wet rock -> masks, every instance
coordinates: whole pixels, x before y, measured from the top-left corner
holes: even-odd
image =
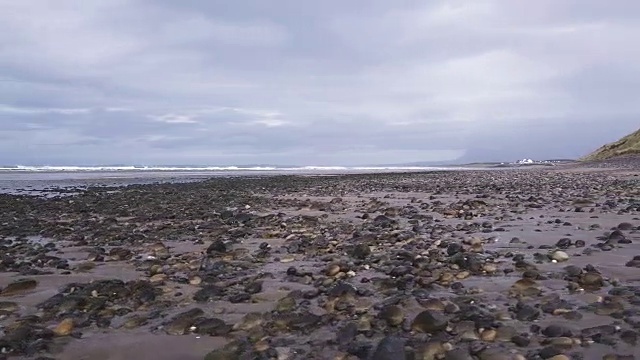
[[[474,360],[474,359],[467,349],[461,348],[456,348],[446,353],[445,357],[443,358],[446,360]]]
[[[563,325],[557,324],[553,324],[548,326],[542,330],[542,334],[548,337],[572,337],[573,335],[573,331],[569,328]]]
[[[411,328],[413,331],[431,334],[436,334],[446,329],[448,325],[448,319],[441,313],[436,311],[428,310],[424,310],[415,317],[411,324]]]
[[[239,354],[235,351],[227,349],[217,349],[210,352],[206,355],[205,354],[204,360],[239,360],[241,359]]]
[[[149,281],[153,284],[164,284],[168,277],[166,274],[155,274],[149,278]]]
[[[472,273],[481,273],[483,268],[484,262],[480,254],[474,253],[458,253],[450,258],[450,262],[458,266],[460,269],[469,271]]]
[[[84,262],[77,264],[74,268],[74,270],[80,272],[88,272],[96,268],[96,263],[92,261],[86,261],[88,262]]]
[[[439,312],[443,312],[446,310],[446,306],[444,302],[439,299],[427,298],[429,299],[418,299],[418,303],[424,308],[428,310],[438,311]],[[451,304],[454,305],[456,304]]]
[[[112,248],[109,252],[109,257],[117,261],[128,260],[132,258],[134,253],[130,250],[125,248],[119,247],[114,247],[116,248]]]
[[[376,347],[371,357],[371,360],[403,360],[407,359],[404,346],[405,344],[405,340],[401,338],[392,336],[387,336],[381,340]]]
[[[564,267],[564,270],[569,277],[573,278],[577,277],[582,274],[583,271],[582,270],[580,267],[572,265],[571,265]]]
[[[621,231],[616,229],[609,234],[607,238],[607,242],[610,243],[624,243],[626,239],[625,235]]]
[[[4,312],[7,313],[12,313],[18,310],[19,309],[19,305],[15,302],[9,301],[0,301],[0,313]]]
[[[263,283],[259,281],[255,281],[250,283],[245,286],[244,291],[249,294],[256,294],[261,292],[263,287]]]
[[[199,334],[214,336],[224,336],[228,334],[233,328],[222,320],[217,318],[201,318],[194,322],[192,326],[196,328],[192,330],[194,333]]]
[[[507,350],[503,348],[497,347],[488,347],[477,353],[477,357],[481,360],[509,360],[513,359],[513,355]]]
[[[581,336],[587,338],[600,337],[607,336],[615,334],[618,330],[617,326],[611,325],[603,325],[582,329],[581,332]]]
[[[294,297],[290,296],[286,296],[279,300],[278,301],[276,305],[276,311],[281,312],[288,312],[292,311],[296,308],[297,304],[296,300]]]
[[[453,347],[450,343],[434,340],[432,340],[423,345],[419,347],[415,354],[415,359],[424,360],[430,360],[441,359],[447,352],[451,351]]]
[[[187,333],[191,327],[195,324],[197,319],[203,315],[204,315],[204,311],[199,308],[193,308],[176,315],[171,319],[163,325],[165,332],[170,335],[183,335]]]
[[[225,253],[228,251],[226,243],[223,240],[219,239],[215,239],[209,246],[206,250],[207,255],[212,256],[213,256],[217,255],[221,253]]]
[[[452,243],[448,245],[447,249],[447,253],[450,257],[451,256],[455,255],[464,251],[464,249],[462,245],[458,243]]]
[[[223,288],[213,285],[206,285],[195,293],[192,299],[197,302],[205,302],[213,300],[222,296],[224,296],[225,292]]]
[[[497,336],[497,331],[494,329],[486,329],[480,333],[480,338],[482,341],[491,342],[495,341]]]
[[[283,329],[287,329],[295,331],[306,331],[306,332],[314,330],[317,325],[321,322],[322,318],[318,315],[311,313],[307,311],[302,311],[295,313],[279,314],[274,320],[277,326]]]
[[[638,344],[638,340],[639,336],[637,332],[632,330],[624,330],[620,335],[621,340],[630,345],[635,346]]]
[[[529,278],[524,278],[516,281],[511,287],[509,291],[511,296],[522,296],[529,297],[541,295],[542,291],[540,285],[535,281]]]
[[[381,311],[379,316],[390,326],[398,326],[403,323],[404,319],[404,315],[402,309],[398,306],[394,305],[390,305],[383,308]]]
[[[516,328],[511,326],[505,325],[500,325],[496,330],[496,340],[500,341],[504,341],[506,342],[511,341],[512,338],[517,335],[517,333]]]
[[[557,354],[546,359],[551,360],[570,360],[572,359],[568,356],[563,354]],[[541,356],[543,356],[547,354],[551,354],[555,353],[553,349],[549,348],[548,349],[548,350],[540,352]]]
[[[557,251],[553,252],[551,256],[552,260],[554,260],[558,262],[564,262],[568,260],[569,259],[569,255],[566,252],[557,250],[559,251]]]
[[[343,346],[353,342],[358,334],[358,324],[355,322],[350,322],[340,328],[336,334],[336,341],[338,344]]]
[[[548,338],[543,340],[542,343],[546,345],[548,344],[554,346],[558,347],[562,349],[570,349],[577,344],[577,341],[569,337],[551,337],[553,338]]]
[[[591,271],[589,272],[583,273],[579,278],[579,284],[585,287],[593,287],[598,288],[604,286],[604,280],[601,274]]]
[[[555,246],[560,249],[567,249],[572,246],[572,240],[569,238],[562,238],[557,242]]]
[[[74,320],[70,318],[67,318],[60,322],[53,330],[54,334],[57,336],[68,336],[73,332],[75,325]]]
[[[521,321],[525,321],[529,322],[538,319],[540,316],[540,311],[534,307],[530,305],[522,303],[518,303],[515,308],[515,316],[517,320]]]
[[[635,255],[632,260],[628,261],[625,265],[627,267],[631,267],[640,268],[640,255]]]
[[[36,288],[38,284],[37,280],[31,279],[22,279],[13,282],[8,285],[0,292],[0,296],[11,296],[20,295],[30,291]]]
[[[249,331],[256,328],[261,326],[265,321],[263,314],[255,312],[253,312],[245,315],[241,321],[233,325],[232,330],[238,330]]]
[[[467,341],[479,340],[479,335],[477,331],[475,321],[465,320],[456,323],[453,327],[454,334],[455,334],[461,339]]]
[[[354,246],[350,253],[351,256],[357,259],[363,260],[367,258],[371,253],[371,249],[368,244],[361,243]]]
[[[396,221],[384,215],[379,215],[375,217],[373,221],[374,225],[385,228],[393,226],[396,222]]]
[[[330,288],[327,294],[330,298],[335,298],[349,296],[354,296],[358,293],[356,287],[349,283],[342,281],[340,281]]]
[[[626,222],[621,222],[617,227],[618,230],[627,231],[633,230],[634,228],[633,224]]]
[[[337,264],[330,264],[325,270],[325,274],[328,276],[334,276],[340,272],[341,270],[340,266]]]
[[[530,345],[531,341],[531,339],[529,337],[521,335],[515,335],[515,336],[511,338],[511,342],[513,342],[516,346],[521,347],[527,347]]]
[[[147,324],[148,322],[148,317],[143,315],[134,315],[130,317],[121,325],[126,329],[134,329]]]
[[[548,346],[538,350],[538,355],[543,359],[549,359],[560,360],[559,356],[563,356],[562,352],[564,352],[562,350],[557,347],[553,346]]]

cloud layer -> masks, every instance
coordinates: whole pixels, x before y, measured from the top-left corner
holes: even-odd
[[[633,0],[617,2],[615,7],[595,0],[516,2],[506,0],[436,1],[331,0],[320,2],[246,0],[239,3],[226,1],[114,0],[0,0],[0,141],[0,164],[277,164],[306,165],[396,163],[420,161],[457,161],[512,160],[524,157],[577,157],[638,127],[640,108],[634,96],[640,89],[640,49],[631,40],[640,36],[640,4]]]

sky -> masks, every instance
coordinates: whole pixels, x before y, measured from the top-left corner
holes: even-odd
[[[544,0],[528,1],[494,0],[443,1],[411,0],[271,0],[24,0],[0,0],[0,164],[45,165],[167,164],[240,165],[245,164],[322,165],[388,164],[422,162],[510,161],[525,158],[577,158],[640,127],[640,48],[634,43],[640,36],[640,3],[636,0]]]

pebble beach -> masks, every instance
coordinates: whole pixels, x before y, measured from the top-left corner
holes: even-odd
[[[67,196],[0,195],[0,359],[113,360],[138,359],[145,360],[327,359],[414,360],[640,359],[640,168],[637,163],[611,164],[494,170],[304,176],[223,177],[185,181],[82,188]]]

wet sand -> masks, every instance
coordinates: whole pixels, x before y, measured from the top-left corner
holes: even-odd
[[[7,358],[94,359],[376,359],[631,359],[640,356],[636,345],[640,323],[640,256],[640,210],[640,172],[629,167],[558,168],[397,174],[369,174],[322,177],[286,176],[211,180],[177,184],[137,184],[115,190],[92,188],[72,197],[48,198],[0,195],[0,346]]]

